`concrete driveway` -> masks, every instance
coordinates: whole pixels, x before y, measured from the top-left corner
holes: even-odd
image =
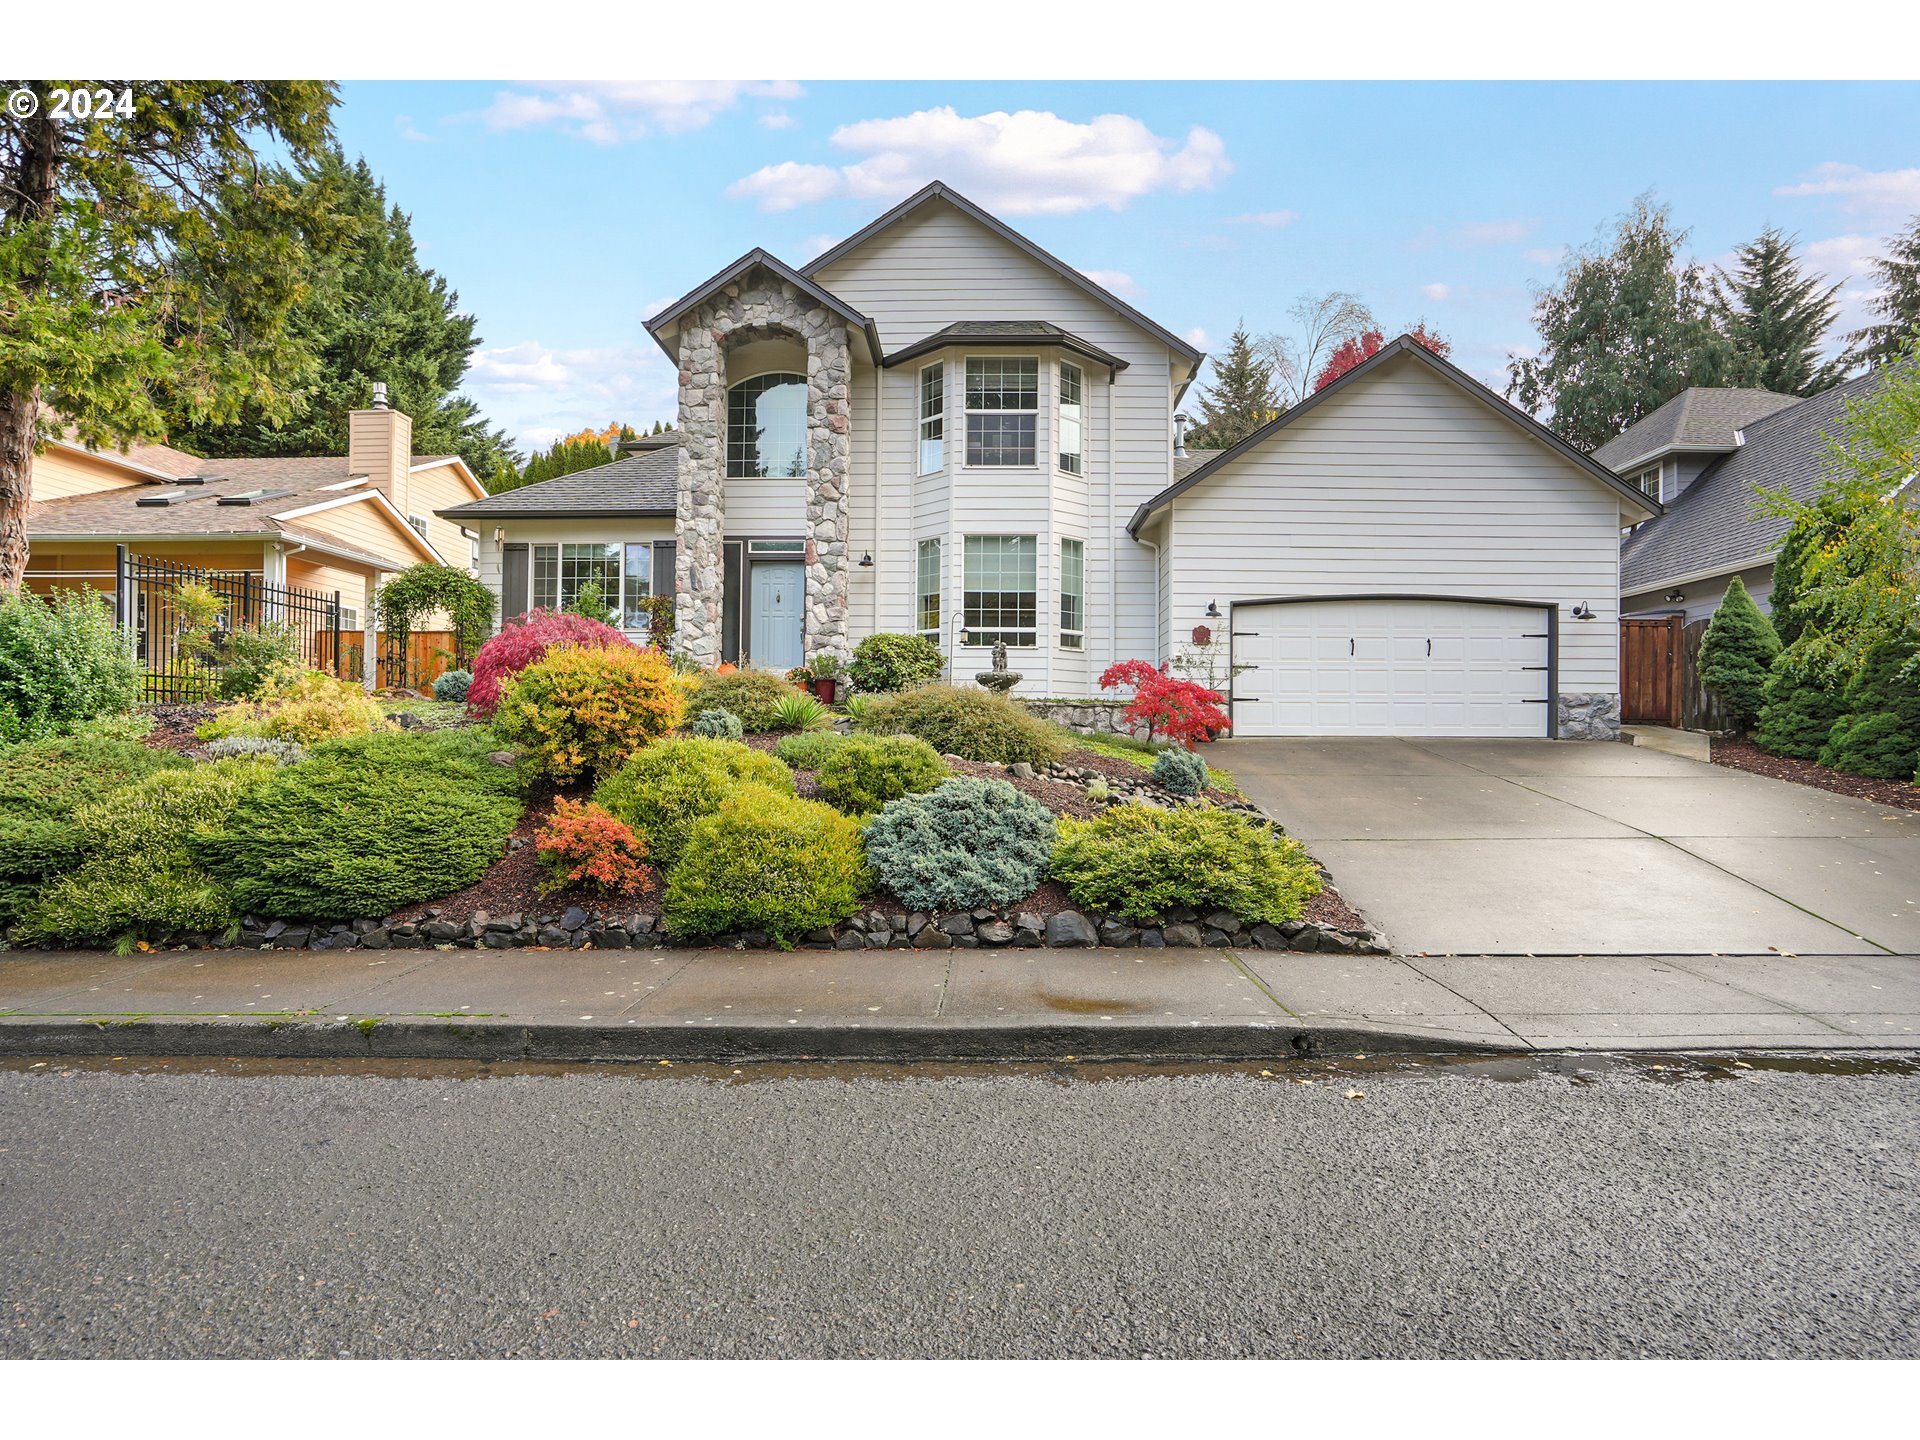
[[[1312,848],[1349,900],[1385,929],[1399,950],[1432,954],[1920,954],[1920,815],[1631,746],[1524,740],[1353,739],[1235,740],[1219,743],[1216,756],[1248,793]]]

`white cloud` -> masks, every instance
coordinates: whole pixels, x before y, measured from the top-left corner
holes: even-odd
[[[1527,249],[1522,252],[1522,258],[1534,264],[1549,266],[1557,266],[1566,254],[1565,247],[1560,246]]]
[[[1855,213],[1896,218],[1920,209],[1920,168],[1880,171],[1871,171],[1856,165],[1837,162],[1826,162],[1808,171],[1799,183],[1776,187],[1774,194],[1788,197],[1837,196],[1843,209]]]
[[[1456,225],[1451,233],[1455,243],[1470,246],[1512,244],[1525,239],[1535,227],[1535,222],[1528,219],[1511,218],[1466,222]]]
[[[1435,301],[1444,301],[1450,296],[1450,288],[1446,283],[1435,282],[1421,286],[1421,293],[1425,298]]]
[[[772,111],[759,116],[757,122],[761,127],[772,130],[782,130],[794,127],[798,122],[795,117],[784,111]]]
[[[493,421],[515,436],[522,447],[544,445],[585,425],[603,426],[614,419],[637,425],[673,419],[677,405],[677,374],[661,352],[651,344],[601,347],[553,348],[535,340],[507,346],[484,348],[475,353],[463,385]]]
[[[806,263],[820,256],[837,244],[842,237],[824,233],[808,237],[802,244],[802,264]]]
[[[1212,349],[1212,343],[1206,330],[1202,327],[1195,326],[1185,332],[1184,337],[1188,343],[1201,350],[1205,351]]]
[[[1230,224],[1248,224],[1269,227],[1282,227],[1292,224],[1298,217],[1298,212],[1287,209],[1244,213],[1230,217],[1224,222]]]
[[[1087,269],[1080,272],[1094,283],[1111,292],[1124,298],[1134,298],[1140,294],[1140,289],[1128,273],[1116,270],[1101,270]]]
[[[641,138],[655,130],[671,134],[698,130],[746,97],[794,98],[803,91],[792,81],[758,81],[639,80],[541,84],[534,91],[501,91],[481,117],[490,130],[511,130],[537,125],[555,125],[593,143],[610,144]]]
[[[1868,310],[1868,304],[1878,292],[1879,280],[1870,263],[1885,254],[1886,246],[1884,239],[1866,234],[1848,234],[1807,243],[1799,248],[1807,269],[1825,275],[1829,284],[1840,283],[1843,287],[1836,299],[1836,320],[1832,334],[1837,336],[1859,329],[1875,318]]]
[[[434,143],[437,138],[417,128],[411,115],[395,115],[395,126],[404,140],[417,143]]]
[[[1007,214],[1066,214],[1097,207],[1120,210],[1140,195],[1167,188],[1183,191],[1208,187],[1231,169],[1221,137],[1196,125],[1181,143],[1155,136],[1140,120],[1124,115],[1101,115],[1082,125],[1046,111],[997,112],[965,118],[948,106],[897,117],[857,122],[834,130],[831,144],[860,158],[839,166],[788,162],[764,167],[730,185],[728,196],[755,200],[763,210],[780,211],[830,198],[897,200],[935,179],[945,180],[980,203]]]

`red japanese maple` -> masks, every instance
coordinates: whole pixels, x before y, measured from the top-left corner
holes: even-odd
[[[1144,660],[1130,660],[1112,665],[1099,677],[1101,689],[1132,687],[1135,693],[1122,715],[1131,726],[1145,726],[1150,735],[1159,735],[1193,749],[1198,742],[1231,728],[1230,717],[1219,707],[1227,701],[1227,696],[1190,680],[1178,678]]]
[[[1379,352],[1386,342],[1382,331],[1369,330],[1356,337],[1348,338],[1333,352],[1326,365],[1314,379],[1312,389],[1316,393]],[[1451,343],[1434,332],[1429,333],[1421,323],[1405,336],[1437,355],[1443,357],[1450,355]]]
[[[487,641],[476,655],[467,701],[472,714],[491,717],[498,704],[502,683],[541,658],[551,646],[565,644],[590,647],[615,647],[631,644],[620,631],[604,623],[572,612],[535,609],[507,622],[500,632]]]

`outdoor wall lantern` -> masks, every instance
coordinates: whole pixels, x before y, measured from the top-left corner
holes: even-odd
[[[1584,601],[1576,604],[1569,613],[1572,619],[1587,621],[1595,619],[1595,614]]]
[[[1209,618],[1219,618],[1221,614],[1216,602],[1210,600],[1209,604],[1204,614]]]
[[[872,568],[874,564],[873,558],[870,552],[864,554],[859,563],[860,568]]]
[[[1665,603],[1676,604],[1680,604],[1684,602],[1686,597],[1684,592],[1677,589],[1666,593],[1664,597]]]

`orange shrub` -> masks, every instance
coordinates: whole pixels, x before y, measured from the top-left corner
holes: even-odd
[[[632,829],[597,804],[561,798],[556,801],[554,813],[535,838],[538,857],[551,878],[542,888],[553,891],[584,883],[610,895],[636,892],[645,876],[641,864],[647,854],[647,845]]]
[[[595,778],[617,769],[630,754],[682,724],[685,704],[665,657],[651,650],[568,646],[549,651],[540,661],[523,669],[503,689],[494,724],[500,736],[528,748],[540,770],[562,785]]]

